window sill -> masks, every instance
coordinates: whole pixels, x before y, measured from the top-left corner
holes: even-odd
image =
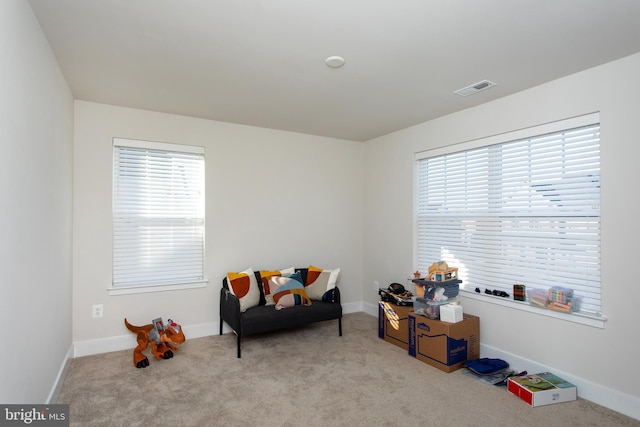
[[[144,293],[158,292],[203,288],[208,285],[208,280],[204,280],[202,281],[176,284],[154,285],[126,286],[111,287],[107,288],[109,295],[122,295]]]
[[[467,298],[498,305],[545,316],[581,324],[597,328],[604,329],[607,319],[606,317],[579,313],[565,313],[548,309],[533,306],[526,302],[515,301],[511,299],[491,295],[481,294],[468,290],[460,289],[460,295]]]

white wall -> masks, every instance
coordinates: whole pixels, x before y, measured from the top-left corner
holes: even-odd
[[[71,348],[71,261],[73,103],[72,96],[40,27],[27,2],[22,0],[2,0],[0,5],[0,143],[2,150],[0,157],[0,290],[0,308],[3,342],[0,358],[2,377],[0,381],[0,403],[46,403],[55,393],[52,386],[66,365]]]
[[[228,271],[239,271],[251,267],[255,269],[275,269],[313,265],[323,268],[342,268],[338,281],[345,303],[361,302],[363,187],[363,143],[339,140],[85,102],[75,101],[74,198],[73,338],[78,356],[118,348],[134,348],[135,338],[123,325],[124,318],[135,324],[146,324],[156,317],[171,318],[184,326],[187,336],[217,334],[221,280]],[[129,295],[109,295],[107,290],[111,282],[112,137],[120,137],[201,146],[205,146],[206,180],[206,273],[210,281],[207,288]],[[92,304],[104,304],[104,318],[91,319]]]
[[[546,84],[519,94],[388,135],[364,144],[75,101],[75,145],[71,143],[74,126],[74,106],[71,94],[27,2],[20,0],[0,1],[0,110],[3,154],[0,158],[0,270],[2,274],[0,306],[3,324],[11,326],[11,338],[0,353],[3,375],[0,385],[0,403],[42,402],[50,399],[74,341],[90,350],[123,337],[134,341],[121,324],[125,315],[138,324],[157,316],[172,317],[198,333],[216,333],[220,280],[227,270],[313,265],[343,269],[339,282],[345,303],[356,308],[364,299],[366,310],[374,312],[378,297],[371,283],[401,281],[413,270],[413,153],[599,110],[602,126],[602,221],[603,309],[609,320],[603,330],[463,298],[465,310],[480,316],[483,352],[496,351],[515,360],[555,369],[578,381],[582,396],[640,419],[640,384],[635,380],[636,347],[635,315],[640,288],[634,284],[633,269],[639,232],[636,216],[639,196],[634,187],[640,176],[637,166],[640,100],[640,54]],[[202,289],[109,297],[106,291],[111,279],[111,138],[116,136],[205,146],[207,151],[207,271],[211,284]],[[104,303],[105,318],[90,319],[90,305]]]
[[[640,87],[637,83],[640,72],[640,53],[630,57],[570,76],[515,95],[428,122],[367,142],[365,152],[365,205],[364,264],[365,302],[370,311],[378,298],[369,284],[375,279],[383,283],[404,280],[413,270],[413,154],[417,152],[593,112],[599,110],[601,119],[602,223],[602,272],[603,310],[608,319],[605,330],[546,317],[467,298],[462,300],[465,311],[480,316],[482,349],[487,353],[495,352],[521,364],[524,369],[541,366],[566,374],[577,383],[581,396],[640,418],[640,382],[634,380],[638,346],[637,311],[640,289],[635,282],[635,266],[640,232],[637,219],[640,197],[635,187],[640,180],[640,170],[637,163],[640,156]]]

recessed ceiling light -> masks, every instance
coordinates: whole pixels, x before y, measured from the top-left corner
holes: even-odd
[[[327,58],[326,58],[325,62],[327,66],[334,68],[338,68],[344,65],[345,61],[343,57],[337,56],[331,56]]]
[[[455,93],[461,96],[468,96],[472,94],[476,93],[482,90],[487,89],[491,87],[496,85],[495,83],[488,80],[484,80],[479,82],[461,89],[455,91]]]

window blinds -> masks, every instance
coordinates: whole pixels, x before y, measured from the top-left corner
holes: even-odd
[[[522,283],[531,288],[548,288],[556,285],[570,288],[583,297],[582,312],[601,314],[600,269],[600,185],[599,124],[593,124],[546,134],[417,160],[416,167],[417,264],[420,271],[426,271],[433,261],[444,260],[457,267],[465,289],[503,290],[512,295],[512,284]]]
[[[113,287],[122,287],[185,283],[203,280],[204,276],[204,150],[200,147],[190,147],[121,139],[114,139],[113,228]]]

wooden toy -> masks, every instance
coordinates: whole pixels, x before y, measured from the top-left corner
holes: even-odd
[[[430,266],[428,271],[427,280],[440,282],[449,280],[458,279],[458,268],[450,268],[446,262],[447,261],[438,261],[440,262],[435,262]]]

